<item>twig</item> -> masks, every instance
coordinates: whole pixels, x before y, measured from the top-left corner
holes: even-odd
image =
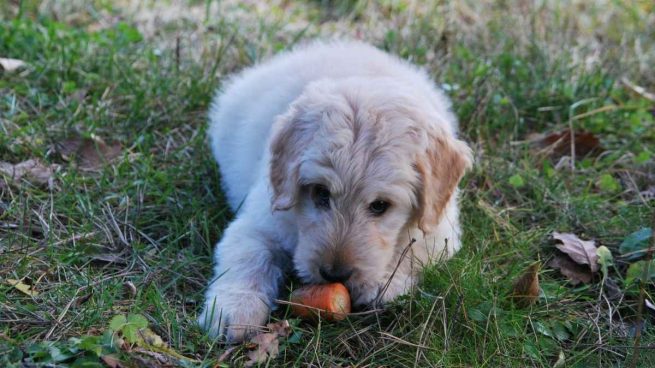
[[[379,291],[374,303],[376,306],[381,304],[382,297],[383,297],[390,285],[394,276],[404,260],[406,255],[410,251],[411,247],[416,241],[416,239],[412,238],[407,246],[403,250],[399,258],[398,262],[383,288]]]

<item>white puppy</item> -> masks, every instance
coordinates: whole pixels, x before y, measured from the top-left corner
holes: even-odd
[[[295,272],[305,283],[343,282],[350,291],[355,306],[370,306],[388,301],[410,289],[417,279],[417,272],[430,261],[449,258],[460,248],[457,184],[472,161],[470,148],[456,137],[457,124],[447,99],[422,70],[370,46],[356,42],[317,43],[277,56],[266,62],[246,70],[229,82],[217,96],[211,109],[209,135],[213,152],[219,164],[228,201],[237,216],[225,231],[215,250],[215,274],[208,287],[205,305],[198,322],[213,335],[225,335],[229,341],[240,341],[255,327],[266,323],[286,272]]]

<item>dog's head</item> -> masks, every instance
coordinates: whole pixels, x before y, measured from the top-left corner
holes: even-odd
[[[294,267],[304,282],[315,283],[342,281],[349,288],[355,304],[370,304],[376,296],[371,290],[376,290],[385,282],[397,261],[394,256],[406,246],[407,230],[417,226],[427,234],[440,222],[443,211],[467,168],[471,165],[471,151],[465,143],[455,138],[448,123],[435,123],[434,119],[446,119],[437,113],[430,103],[407,87],[388,79],[352,78],[336,82],[320,81],[311,84],[293,104],[288,112],[278,118],[273,127],[270,173],[273,210],[295,210],[298,226],[298,244],[294,256]]]

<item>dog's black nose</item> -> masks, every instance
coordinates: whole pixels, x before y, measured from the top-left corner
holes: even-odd
[[[324,267],[320,267],[319,270],[320,275],[328,282],[346,282],[350,277],[353,273],[353,269],[342,267],[330,268]]]

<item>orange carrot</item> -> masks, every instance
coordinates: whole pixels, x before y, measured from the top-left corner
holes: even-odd
[[[313,285],[305,286],[295,290],[291,293],[290,300],[293,303],[291,307],[292,313],[302,318],[316,318],[320,311],[320,317],[330,320],[343,320],[351,310],[351,302],[349,292],[343,284],[339,283],[331,283],[333,284]]]

